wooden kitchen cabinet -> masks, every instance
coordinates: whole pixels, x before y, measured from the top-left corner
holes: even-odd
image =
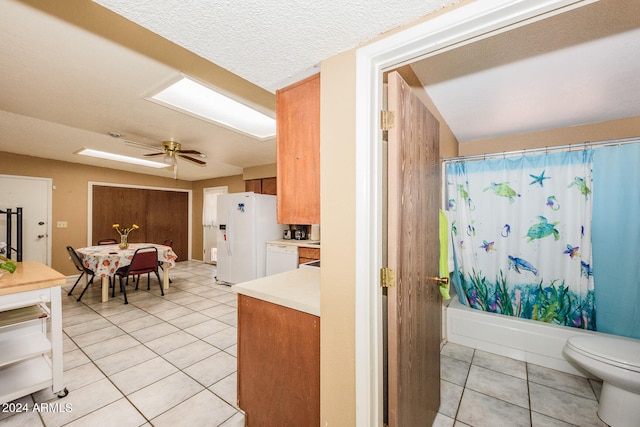
[[[318,74],[277,91],[276,95],[277,187],[277,208],[278,224],[320,224],[320,75]]]
[[[298,247],[298,265],[318,260],[320,260],[320,249],[318,248]]]
[[[250,427],[281,427],[320,426],[320,317],[307,313],[244,295],[238,295],[238,405],[245,413],[246,425]]]
[[[275,177],[272,178],[267,178],[257,179],[245,180],[245,192],[253,192],[257,194],[277,195],[277,181]]]

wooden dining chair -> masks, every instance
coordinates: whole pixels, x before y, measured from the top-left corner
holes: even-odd
[[[81,273],[71,289],[68,293],[69,297],[82,277],[86,274],[89,279],[87,284],[77,299],[78,303],[88,288],[93,282],[95,274],[92,270],[86,267],[73,247],[67,246],[66,248],[72,261],[77,269]]]
[[[119,277],[120,287],[124,295],[125,304],[128,304],[126,292],[126,286],[128,283],[129,276],[136,276],[136,291],[138,288],[140,275],[147,273],[148,289],[146,290],[150,290],[150,273],[154,272],[158,280],[162,296],[164,296],[162,284],[158,270],[158,258],[157,249],[154,247],[146,247],[144,248],[140,248],[135,251],[130,264],[126,266],[121,267],[116,270],[115,275]]]

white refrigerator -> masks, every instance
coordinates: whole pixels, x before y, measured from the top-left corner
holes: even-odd
[[[276,196],[246,192],[219,195],[217,201],[217,281],[231,285],[264,277],[266,273],[266,241],[281,239],[286,226],[277,223],[276,208]]]

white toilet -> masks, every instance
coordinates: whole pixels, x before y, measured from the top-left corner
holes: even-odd
[[[640,427],[640,340],[631,339],[622,337],[602,335],[571,336],[567,341],[564,348],[564,354],[586,371],[603,381],[603,385],[599,404],[598,415],[604,422],[613,427]]]

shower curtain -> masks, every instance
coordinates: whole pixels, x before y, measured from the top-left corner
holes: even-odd
[[[454,265],[452,280],[462,303],[478,309],[513,316],[592,330],[596,329],[591,241],[592,185],[592,149],[577,152],[551,153],[510,158],[454,162],[448,164],[446,168],[447,199]]]

